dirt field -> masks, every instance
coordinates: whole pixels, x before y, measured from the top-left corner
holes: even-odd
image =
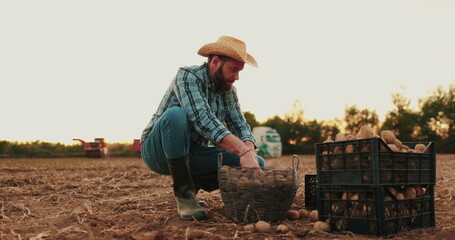
[[[244,224],[230,221],[226,217],[219,190],[208,193],[203,191],[198,194],[198,198],[207,202],[211,220],[196,222],[181,220],[177,214],[175,201],[173,195],[170,176],[157,175],[146,168],[141,159],[114,159],[0,159],[0,239],[197,239],[328,239],[375,239],[376,237],[358,235],[345,232],[341,233],[323,234],[311,231],[303,238],[304,229],[312,229],[312,223],[307,219],[294,221],[288,220],[282,221],[291,231],[285,234],[280,234],[273,230],[269,233],[250,233],[243,231]],[[455,177],[453,173],[455,166],[455,155],[437,155],[437,181],[435,192],[436,227],[398,233],[391,239],[455,239]],[[300,156],[300,174],[315,174],[315,165],[314,156]],[[266,160],[269,167],[290,166],[291,155],[279,158]],[[304,185],[303,181],[291,209],[304,209]]]

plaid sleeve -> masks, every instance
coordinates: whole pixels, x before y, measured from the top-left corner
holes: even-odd
[[[201,135],[217,142],[221,141],[222,138],[231,133],[212,112],[206,98],[205,93],[200,89],[203,89],[203,82],[195,76],[191,71],[181,68],[177,74],[174,87],[174,91],[178,100],[183,108],[186,110],[189,119],[193,124],[195,131]]]
[[[254,143],[255,141],[254,137],[252,136],[251,129],[246,120],[240,108],[240,107],[237,95],[236,89],[234,86],[231,91],[227,94],[226,99],[226,105],[227,103],[226,109],[228,109],[226,117],[226,123],[229,130],[243,141],[249,140]]]

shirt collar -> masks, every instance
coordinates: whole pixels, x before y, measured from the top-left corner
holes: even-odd
[[[208,63],[206,62],[204,62],[203,66],[206,70],[206,75],[210,90],[213,90],[211,91],[216,92],[215,87],[214,79],[211,78],[209,71]]]

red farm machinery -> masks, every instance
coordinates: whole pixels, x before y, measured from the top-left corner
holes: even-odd
[[[84,140],[78,139],[74,139],[72,140],[81,142],[84,147],[84,150],[87,158],[102,158],[107,156],[108,154],[107,144],[104,139],[105,138],[95,138],[94,142],[85,142]]]
[[[141,144],[140,139],[134,139],[133,145],[132,146],[132,150],[136,157],[141,157],[141,152],[142,142]]]

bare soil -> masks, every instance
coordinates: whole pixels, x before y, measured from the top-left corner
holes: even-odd
[[[320,233],[312,230],[313,223],[306,218],[299,220],[285,220],[281,222],[291,230],[287,233],[277,233],[274,228],[270,233],[244,232],[244,224],[227,219],[219,190],[211,192],[200,191],[198,195],[199,200],[206,201],[211,220],[203,221],[186,221],[179,218],[171,186],[171,177],[152,173],[139,158],[84,159],[80,158],[71,159],[0,159],[0,239],[187,239],[374,239],[379,237],[354,234],[349,232]],[[455,238],[455,177],[453,173],[455,166],[455,155],[437,155],[437,181],[435,192],[436,227],[401,232],[389,238],[394,239],[435,239],[442,240]],[[300,156],[299,170],[301,177],[305,174],[315,174],[315,156]],[[291,166],[291,155],[273,159],[265,159],[270,168]],[[305,207],[303,182],[290,209],[298,210]],[[271,225],[276,228],[278,222]]]

